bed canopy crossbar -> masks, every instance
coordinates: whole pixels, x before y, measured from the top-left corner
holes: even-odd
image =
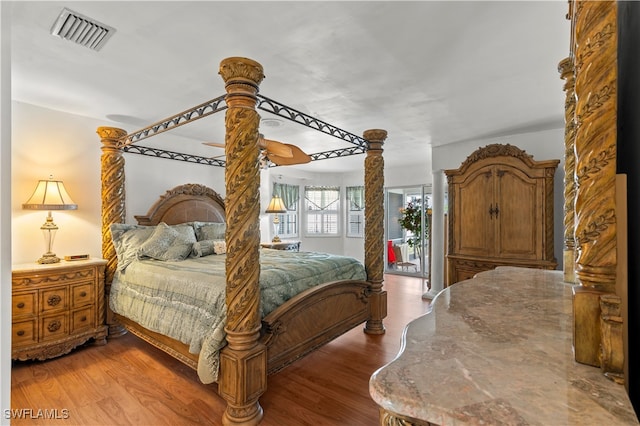
[[[133,145],[129,145],[122,148],[124,152],[149,156],[181,161],[219,167],[226,167],[226,161],[221,159],[201,156],[143,146]],[[311,154],[309,155],[312,161],[330,159],[362,154],[366,153],[366,148],[358,147],[349,147],[347,148],[327,151]],[[273,163],[269,163],[269,167],[281,167]]]
[[[293,108],[287,106],[274,100],[273,100],[259,94],[257,95],[258,101],[257,108],[269,112],[297,123],[337,138],[355,145],[365,150],[368,142],[361,137],[332,125],[321,120],[310,116]]]
[[[144,146],[130,145],[123,148],[124,152],[162,158],[206,165],[221,167],[226,167],[226,162],[221,159],[201,156],[154,148]]]
[[[222,160],[150,147],[134,145],[138,142],[222,111],[228,108],[225,99],[226,94],[213,99],[128,134],[118,142],[118,148],[122,148],[124,152],[195,163],[225,168],[226,162]],[[334,137],[356,146],[309,154],[311,161],[330,159],[363,154],[367,151],[367,142],[364,138],[325,122],[267,97],[257,94],[257,103],[256,108],[273,114],[309,128]],[[269,164],[270,167],[276,167],[276,164]]]
[[[209,101],[202,103],[184,111],[150,125],[142,129],[133,132],[127,135],[118,142],[117,148],[128,146],[148,138],[176,128],[186,124],[211,115],[224,110],[228,108],[224,100],[225,94]]]

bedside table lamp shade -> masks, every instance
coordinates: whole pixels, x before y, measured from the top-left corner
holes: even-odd
[[[76,210],[77,206],[70,197],[64,186],[63,182],[54,180],[51,178],[48,180],[40,180],[37,185],[33,193],[26,203],[23,204],[23,209],[38,210],[45,210],[49,212],[45,222],[40,228],[43,232],[47,251],[37,262],[41,264],[56,263],[61,261],[52,251],[53,243],[58,226],[53,222],[51,210]]]
[[[288,212],[281,197],[277,195],[274,195],[271,200],[265,212],[274,214],[274,221],[273,219],[274,227],[274,236],[271,242],[279,242],[281,241],[278,235],[279,222],[279,214]]]

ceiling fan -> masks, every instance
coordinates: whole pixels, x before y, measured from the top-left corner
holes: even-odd
[[[264,158],[277,165],[290,165],[309,163],[312,159],[298,147],[294,145],[264,138],[263,134],[259,134],[258,144],[262,151]],[[224,148],[224,144],[212,142],[203,142],[204,145],[215,147]]]

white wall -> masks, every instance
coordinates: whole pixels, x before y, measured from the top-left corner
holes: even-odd
[[[0,92],[3,96],[0,96],[0,284],[0,342],[0,403],[1,417],[0,424],[5,425],[10,424],[10,420],[4,415],[6,409],[11,409],[11,345],[7,343],[11,341],[11,276],[11,210],[10,205],[11,183],[11,70],[10,62],[11,54],[11,45],[10,4],[0,1]]]
[[[18,102],[13,102],[12,161],[12,247],[13,263],[33,262],[46,251],[40,226],[44,223],[47,211],[22,210],[22,203],[26,202],[35,188],[37,181],[53,175],[54,179],[62,180],[70,195],[79,208],[74,211],[52,211],[54,222],[59,226],[52,250],[59,256],[86,253],[98,258],[101,254],[100,157],[100,140],[96,132],[97,127],[106,123],[92,119],[63,113]]]
[[[534,160],[541,161],[545,160],[558,159],[560,163],[556,171],[554,185],[554,252],[558,265],[558,269],[562,269],[564,237],[563,225],[564,221],[564,128],[531,133],[527,133],[496,138],[464,142],[433,148],[432,161],[434,170],[443,169],[454,169],[459,168],[462,162],[477,149],[493,143],[508,144],[514,145],[532,155]]]

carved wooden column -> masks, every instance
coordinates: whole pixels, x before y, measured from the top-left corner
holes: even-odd
[[[368,142],[367,155],[365,159],[365,264],[367,280],[371,283],[372,293],[370,300],[370,316],[365,326],[365,332],[369,334],[382,334],[386,332],[382,320],[387,316],[387,292],[382,290],[383,285],[384,265],[384,162],[382,154],[383,150],[382,146],[387,136],[387,131],[378,129],[364,131],[363,136]]]
[[[100,127],[96,130],[102,141],[101,170],[101,191],[102,205],[101,209],[102,223],[102,257],[107,260],[105,286],[105,297],[108,301],[111,285],[117,266],[117,256],[111,239],[105,236],[110,236],[110,227],[112,223],[125,223],[125,183],[124,159],[122,151],[118,146],[119,140],[127,135],[126,131],[113,127]],[[109,306],[108,302],[105,302],[106,309],[105,320],[109,328],[109,337],[115,337],[126,333],[124,327],[114,319],[114,315]]]
[[[575,108],[576,104],[575,91],[575,79],[573,58],[569,57],[564,59],[559,63],[558,70],[565,81],[564,89],[565,93],[565,129],[564,140],[565,144],[564,181],[564,254],[563,258],[564,280],[566,282],[574,283],[576,279],[575,274],[575,196],[576,189],[575,180],[575,166],[576,162],[575,153],[575,133],[576,129],[575,120]]]
[[[617,6],[615,1],[580,1],[573,4],[573,38],[575,57],[576,129],[575,143],[576,165],[576,184],[575,207],[576,276],[578,285],[574,290],[574,340],[576,361],[600,367],[600,346],[602,342],[600,296],[615,293],[617,256],[616,247],[616,216],[615,193],[617,126]]]
[[[220,362],[219,393],[228,402],[223,418],[223,424],[257,425],[262,418],[263,412],[258,400],[266,389],[267,358],[264,345],[257,343],[261,327],[259,281],[260,270],[259,261],[260,230],[259,225],[260,201],[260,173],[258,137],[259,117],[256,108],[258,87],[264,77],[262,65],[247,58],[232,57],[223,60],[220,65],[220,74],[225,82],[227,93],[225,100],[228,106],[225,118],[226,132],[225,142],[226,164],[225,176],[226,186],[226,197],[225,201],[227,258],[226,262],[227,346],[221,351]]]

